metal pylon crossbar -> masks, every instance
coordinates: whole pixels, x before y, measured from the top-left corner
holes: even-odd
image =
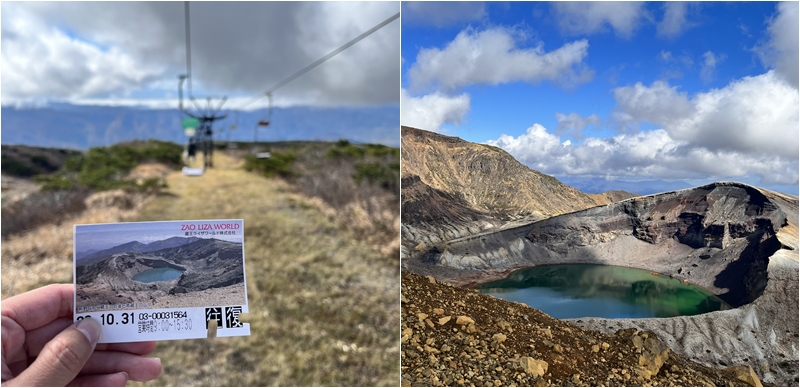
[[[227,99],[224,96],[215,109],[211,109],[210,97],[208,101],[208,109],[197,114],[195,114],[185,109],[183,103],[183,83],[188,77],[182,74],[179,78],[178,92],[179,90],[179,108],[183,114],[196,120],[197,126],[194,131],[190,136],[187,152],[190,159],[199,151],[203,152],[204,168],[209,168],[213,167],[213,153],[214,149],[213,140],[213,125],[215,121],[225,119],[228,115],[217,115]]]

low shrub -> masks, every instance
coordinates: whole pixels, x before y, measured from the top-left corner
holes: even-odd
[[[378,185],[393,192],[399,190],[400,172],[400,167],[399,163],[391,163],[370,162],[366,163],[358,163],[354,165],[356,172],[352,177],[359,183],[365,180]]]
[[[1,162],[2,164],[2,172],[13,176],[22,177],[30,177],[34,176],[39,173],[35,168],[11,158],[5,157],[7,156],[2,156]]]
[[[291,177],[295,175],[292,169],[294,163],[297,156],[295,152],[290,150],[285,152],[273,151],[269,158],[260,159],[251,154],[246,154],[244,168],[248,171],[256,171],[261,173],[268,177],[272,177],[276,175],[283,177]]]
[[[369,156],[378,158],[390,155],[399,158],[399,149],[377,144],[365,144],[361,146],[355,145],[346,140],[339,140],[334,145],[327,153],[327,158],[347,158],[360,159]]]
[[[151,190],[161,186],[156,182],[145,182],[141,184],[124,178],[133,168],[142,163],[153,162],[161,163],[173,168],[179,168],[182,164],[181,158],[183,148],[179,145],[172,143],[154,140],[149,140],[116,144],[108,147],[99,147],[91,148],[85,153],[70,157],[65,161],[63,169],[56,174],[45,176],[38,176],[37,180],[43,183],[43,190],[57,190],[74,188],[100,190],[122,189],[129,190]]]
[[[12,234],[17,234],[47,223],[58,223],[69,217],[86,209],[85,200],[91,192],[87,190],[45,190],[33,193],[26,197],[2,208],[2,228],[2,238]]]

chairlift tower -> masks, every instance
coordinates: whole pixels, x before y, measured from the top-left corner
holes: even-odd
[[[208,97],[205,110],[198,104],[192,92],[191,69],[190,19],[189,14],[189,1],[184,1],[185,17],[186,59],[187,73],[179,76],[178,92],[179,96],[179,109],[187,118],[183,118],[183,127],[185,134],[190,137],[187,149],[190,158],[195,156],[198,150],[203,152],[203,169],[192,173],[191,175],[202,175],[204,169],[213,167],[213,153],[214,149],[213,138],[213,125],[215,121],[224,119],[228,115],[217,115],[228,97],[223,97],[217,107],[213,109],[211,105],[211,97]],[[183,84],[188,78],[188,91],[187,96],[196,110],[195,114],[185,108],[183,102]],[[183,172],[186,173],[186,167]]]
[[[183,102],[183,83],[188,77],[185,75],[180,75],[178,88],[179,96],[179,108],[184,115],[189,117],[183,120],[183,127],[186,135],[190,137],[189,142],[189,153],[192,154],[192,147],[194,147],[195,152],[202,151],[204,160],[203,167],[208,168],[213,167],[213,153],[214,149],[213,136],[214,135],[213,126],[214,122],[220,120],[225,119],[228,115],[217,115],[227,99],[227,97],[222,98],[216,109],[212,109],[211,104],[211,98],[207,98],[207,105],[205,109],[201,108],[192,95],[188,96],[197,110],[197,114],[193,113],[185,108]]]

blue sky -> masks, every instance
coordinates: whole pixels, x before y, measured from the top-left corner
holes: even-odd
[[[226,220],[226,223],[232,223],[239,224],[239,228],[235,235],[186,235],[186,231],[181,230],[183,225],[194,225],[196,230],[199,230],[201,224],[219,224],[218,220],[191,220],[189,221],[174,221],[127,223],[80,225],[76,225],[75,241],[76,245],[76,252],[83,252],[91,249],[101,250],[135,241],[146,244],[167,239],[173,237],[186,237],[211,238],[240,243],[242,242],[242,222],[237,220]]]
[[[798,3],[637,3],[558,3],[530,2],[406,3],[402,6],[401,123],[478,142],[499,145],[529,167],[558,176],[634,180],[682,180],[697,184],[717,180],[736,180],[797,194],[798,179]]]

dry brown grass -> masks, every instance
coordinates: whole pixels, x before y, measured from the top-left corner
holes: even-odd
[[[133,180],[137,182],[137,184],[142,184],[149,179],[156,179],[163,180],[168,175],[173,172],[173,169],[162,163],[150,162],[152,163],[143,163],[133,168],[123,179],[126,180]]]
[[[215,168],[201,177],[191,178],[173,174],[167,177],[170,190],[148,203],[140,215],[141,220],[224,218],[244,218],[247,287],[250,310],[251,337],[161,342],[155,352],[165,363],[165,373],[152,385],[399,385],[399,269],[396,261],[390,262],[368,244],[358,241],[352,233],[322,212],[326,205],[306,196],[294,193],[294,187],[279,179],[266,179],[240,169],[240,163],[219,152],[215,157]]]
[[[85,201],[88,210],[69,218],[58,224],[48,224],[40,226],[24,234],[10,236],[2,242],[2,297],[4,298],[52,283],[72,283],[73,239],[73,224],[82,224],[130,221],[138,212],[145,198],[145,195],[127,193],[121,190],[91,194]],[[7,221],[4,217],[3,222]]]
[[[2,262],[3,298],[49,283],[72,281],[72,224],[79,223],[228,218],[244,218],[247,286],[250,312],[251,337],[242,337],[160,342],[154,354],[164,363],[164,372],[159,379],[144,385],[181,386],[280,385],[399,386],[399,266],[397,260],[387,260],[388,248],[358,239],[353,231],[342,226],[340,214],[324,202],[297,193],[293,186],[280,179],[267,179],[240,169],[242,163],[219,152],[215,158],[215,168],[200,177],[185,177],[177,171],[166,176],[169,189],[143,201],[144,197],[118,192],[101,193],[86,200],[91,210],[57,225],[42,226],[22,236],[13,236],[2,243]],[[366,225],[377,216],[353,208],[352,224]],[[388,220],[395,217],[389,212],[376,215]]]
[[[3,238],[11,235],[23,233],[40,225],[51,223],[58,223],[81,212],[86,209],[85,200],[90,193],[86,191],[62,191],[40,191],[32,192],[20,199],[9,203],[3,203],[2,211],[2,230],[1,234]]]
[[[334,149],[342,149],[331,143],[308,144],[299,152],[292,168],[296,175],[291,181],[301,192],[313,199],[311,203],[328,216],[330,220],[352,232],[357,239],[364,242],[393,262],[399,259],[400,227],[400,207],[399,192],[392,191],[394,186],[384,187],[380,184],[365,179],[359,182],[353,177],[357,175],[356,165],[360,163],[368,163],[389,164],[400,160],[390,153],[382,156],[345,157],[333,158],[328,155]]]

